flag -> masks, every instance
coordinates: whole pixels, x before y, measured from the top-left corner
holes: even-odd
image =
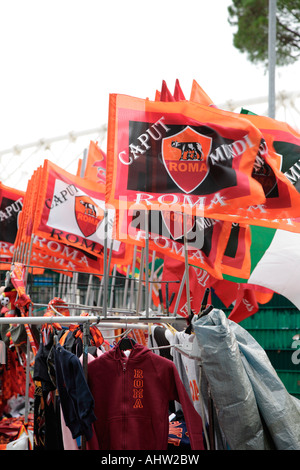
[[[228,213],[255,203],[260,204],[266,200],[262,185],[251,176],[262,138],[260,131],[248,121],[238,116],[232,116],[227,112],[188,101],[167,102],[146,100],[122,95],[110,94],[109,105],[106,200],[107,204],[118,208],[122,202],[129,208],[134,204],[141,207],[153,210],[161,209],[183,211],[217,219],[219,214]]]
[[[276,205],[273,210],[273,217],[270,218],[268,204],[256,207],[250,207],[250,213],[251,219],[248,218],[249,223],[253,223],[300,233],[299,201],[300,187],[300,134],[287,123],[267,117],[254,114],[242,108],[242,115],[260,129],[265,138],[267,145],[276,153],[276,162],[277,168],[280,172],[281,177],[290,188],[293,187],[293,191],[289,190],[292,205],[294,206],[293,210],[286,208],[283,203],[285,195],[283,195],[278,207],[276,212]]]
[[[87,158],[86,165],[83,177],[98,183],[105,185],[106,181],[106,153],[101,150],[97,142],[90,141]]]
[[[72,277],[74,272],[86,272],[97,276],[102,275],[104,271],[103,260],[101,257],[94,256],[87,252],[65,244],[56,240],[52,240],[34,235],[32,242],[32,249],[30,263],[33,266],[43,267],[46,269],[51,269],[58,272],[62,272],[66,275]]]
[[[190,101],[198,103],[204,105],[214,107],[216,107],[212,100],[206,93],[202,88],[196,81],[197,80],[193,80],[190,96]]]
[[[225,279],[235,282],[264,287],[285,297],[300,310],[300,293],[299,289],[300,277],[300,235],[294,232],[266,227],[250,225],[251,235],[251,240],[250,255],[251,263],[250,274],[245,279],[223,274]]]
[[[259,311],[260,305],[258,304],[264,304],[270,301],[273,296],[273,291],[270,291],[267,289],[259,291],[259,286],[249,286],[242,284],[238,284],[237,292],[237,296],[235,301],[234,306],[228,317],[229,319],[238,323],[246,318],[253,315]]]
[[[43,168],[42,180],[33,223],[32,234],[47,238],[53,241],[58,241],[84,251],[93,256],[103,257],[104,242],[106,235],[108,249],[112,249],[113,259],[126,264],[132,256],[131,250],[125,244],[114,239],[115,212],[114,208],[108,208],[107,234],[105,230],[104,214],[105,202],[104,185],[72,175],[46,159]]]
[[[175,84],[173,96],[174,96],[175,101],[182,101],[186,100],[186,99],[182,90],[178,79],[176,79]]]
[[[126,240],[126,242],[140,247],[144,247],[147,234],[146,231],[146,220],[148,220],[149,233],[148,237],[149,249],[156,251],[161,255],[166,255],[181,261],[185,261],[184,226],[183,219],[184,215],[180,212],[164,211],[157,211],[155,210],[147,212],[138,210],[126,210],[118,211],[116,227],[116,233],[119,240]],[[221,264],[223,256],[231,230],[231,223],[222,221],[185,214],[187,220],[186,225],[186,248],[189,264],[205,269],[217,278],[222,278]]]
[[[286,123],[264,116],[259,116],[242,108],[241,114],[260,130],[263,137],[252,175],[263,186],[266,198],[264,204],[250,204],[248,208],[241,207],[236,212],[236,221],[289,230],[300,231],[298,212],[299,202],[300,183],[296,184],[300,177],[298,166],[300,161],[300,135]],[[194,79],[191,92],[190,100],[209,106],[215,106],[212,100]],[[231,216],[226,220],[234,220]],[[237,115],[232,112],[232,116]]]
[[[3,269],[9,269],[9,263],[13,257],[14,247],[18,229],[19,217],[22,210],[25,192],[12,188],[0,183],[0,262],[8,262],[3,264]]]
[[[160,98],[160,101],[167,102],[172,102],[176,101],[174,97],[171,93],[167,86],[166,82],[163,79],[162,83],[162,86],[159,98]]]

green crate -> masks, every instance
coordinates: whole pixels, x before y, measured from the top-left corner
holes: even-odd
[[[298,398],[300,398],[300,370],[290,371],[292,370],[276,370],[277,374],[280,379],[283,383],[287,390],[290,394],[297,397]]]
[[[297,355],[297,361],[295,361],[295,349],[272,349],[270,350],[265,350],[266,353],[271,363],[276,370],[285,370],[298,371],[300,375],[300,364],[297,363],[300,357],[300,351]]]
[[[258,312],[239,323],[245,329],[263,328],[284,329],[282,328],[293,329],[300,329],[300,313],[297,309],[293,308],[277,308],[279,309],[271,308],[261,308]]]
[[[247,328],[247,330],[251,335],[260,345],[264,350],[271,349],[286,349],[291,348],[293,341],[294,336],[300,333],[300,329],[292,329],[284,328],[280,329],[268,328],[259,328],[253,329]]]

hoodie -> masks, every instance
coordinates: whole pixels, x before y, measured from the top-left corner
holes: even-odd
[[[112,349],[93,361],[88,366],[88,384],[94,399],[94,412],[97,419],[93,424],[98,443],[97,449],[104,450],[167,450],[168,446],[169,422],[169,401],[176,400],[181,404],[187,426],[192,450],[203,450],[202,423],[201,417],[196,411],[181,381],[176,368],[172,361],[156,354],[140,344],[135,344],[130,352],[129,358],[117,345]],[[96,449],[95,445],[91,444],[88,449]]]

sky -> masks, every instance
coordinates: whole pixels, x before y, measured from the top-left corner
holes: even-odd
[[[229,25],[227,8],[232,2],[228,0],[153,0],[149,2],[133,0],[9,0],[0,0],[0,152],[16,145],[21,145],[74,132],[97,128],[107,124],[109,93],[117,93],[152,99],[164,80],[172,92],[177,78],[188,100],[193,78],[218,105],[231,101],[246,101],[268,96],[268,75],[262,66],[255,66],[248,61],[247,56],[236,50],[233,45],[234,28]],[[45,155],[51,159],[51,154],[30,149],[29,157],[24,151],[19,155],[12,154],[0,157],[0,180],[4,184],[24,190],[28,178],[35,167],[41,164]],[[276,71],[276,92],[299,92],[300,63]],[[64,141],[65,148],[72,152],[73,169],[80,152],[87,146],[91,136],[87,136],[74,148]],[[61,151],[55,162],[65,168],[68,157]],[[261,113],[267,113],[267,103],[263,103]],[[285,116],[280,120],[296,119]],[[293,116],[300,118],[296,109]],[[101,143],[105,150],[105,142]]]

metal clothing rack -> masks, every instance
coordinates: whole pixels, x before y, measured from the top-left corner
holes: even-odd
[[[112,328],[127,328],[130,324],[130,327],[136,329],[140,328],[143,329],[148,328],[148,323],[170,323],[180,321],[186,322],[186,318],[182,317],[166,316],[150,316],[150,317],[131,315],[115,315],[109,316],[93,315],[82,316],[78,315],[68,316],[54,314],[53,316],[36,316],[32,315],[32,304],[29,307],[29,315],[24,317],[15,316],[9,317],[0,317],[0,324],[13,324],[40,325],[57,323],[62,324],[82,324],[83,328],[83,360],[82,364],[85,377],[87,380],[87,367],[89,328],[90,324],[95,324]],[[25,413],[24,420],[25,426],[28,422],[29,408],[29,394],[30,372],[30,361],[26,360],[26,367],[25,403]],[[96,310],[96,307],[80,306],[73,305],[73,308],[86,309]],[[27,338],[27,346],[26,353],[28,359],[30,355],[30,343],[28,335]],[[85,436],[82,436],[81,449],[86,450],[86,443]],[[47,305],[39,304],[39,306],[47,307]]]

